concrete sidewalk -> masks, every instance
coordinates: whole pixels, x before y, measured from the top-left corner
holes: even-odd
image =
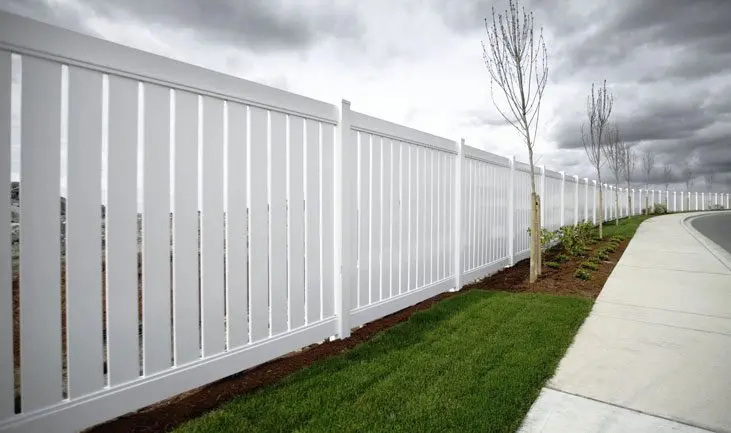
[[[524,433],[607,432],[731,432],[731,256],[700,235],[685,220],[692,214],[674,214],[650,219],[643,223],[610,276],[594,306],[556,372],[532,407],[519,431]]]

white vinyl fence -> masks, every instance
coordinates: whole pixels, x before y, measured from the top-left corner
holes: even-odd
[[[348,337],[352,329],[527,258],[530,211],[530,168],[526,164],[351,110],[347,101],[340,107],[0,12],[0,179],[11,180],[11,115],[14,111],[12,74],[20,74],[20,199],[0,214],[0,338],[0,432],[77,431],[327,339]],[[597,219],[598,188],[604,189],[606,219],[615,217],[613,186],[536,167],[536,186],[542,197],[543,224],[550,229]],[[662,195],[673,211],[704,209],[711,202],[729,207],[729,194],[673,192]],[[639,214],[648,191],[629,189],[620,189],[621,216]],[[10,210],[19,207],[18,245]],[[660,191],[651,191],[651,203],[660,202]]]

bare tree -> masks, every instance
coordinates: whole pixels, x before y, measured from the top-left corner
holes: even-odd
[[[706,188],[709,192],[713,189],[713,185],[715,181],[715,170],[711,170],[710,172],[705,175],[704,174],[704,179],[706,187]]]
[[[674,182],[675,178],[674,172],[672,167],[669,163],[665,163],[663,167],[663,173],[662,177],[665,188],[667,190],[669,189],[669,185]]]
[[[708,204],[711,204],[711,194],[715,180],[715,170],[711,170],[710,172],[704,175],[704,180],[706,188],[709,193],[707,199]]]
[[[540,199],[536,191],[534,157],[534,151],[541,103],[548,76],[548,55],[541,28],[537,39],[534,34],[534,14],[519,7],[518,0],[508,0],[508,10],[496,15],[494,7],[492,11],[492,22],[485,21],[488,43],[482,43],[484,61],[490,76],[492,101],[499,113],[519,132],[527,147],[531,176],[531,200],[532,206],[530,260],[530,283],[535,282],[541,273],[540,216]],[[499,88],[506,101],[502,104],[496,102],[494,85]]]
[[[685,184],[686,188],[686,197],[687,202],[686,209],[689,209],[690,205],[690,190],[694,183],[695,177],[694,169],[695,161],[692,156],[685,159],[682,174],[682,179]]]
[[[598,214],[599,234],[600,240],[603,236],[603,199],[602,188],[601,169],[605,162],[602,158],[603,153],[602,148],[604,144],[603,140],[603,136],[609,120],[613,105],[613,96],[606,86],[606,79],[601,87],[596,92],[593,82],[590,95],[587,98],[587,109],[588,123],[581,125],[581,133],[582,143],[588,158],[590,162],[597,172],[597,177],[600,187],[598,191],[599,195]]]
[[[610,170],[614,176],[616,184],[615,193],[615,206],[617,218],[615,219],[615,223],[619,225],[619,217],[620,213],[619,208],[619,185],[623,167],[624,157],[624,144],[619,133],[619,129],[617,125],[610,125],[607,130],[606,135],[606,143],[602,148]]]
[[[646,194],[645,199],[645,212],[649,213],[651,208],[654,208],[654,203],[652,204],[649,203],[649,195],[650,177],[653,170],[656,156],[655,152],[651,150],[644,151],[642,158],[642,166],[645,177]]]
[[[631,180],[634,172],[636,168],[637,160],[637,155],[635,152],[628,144],[624,143],[623,146],[623,152],[624,160],[622,166],[622,171],[627,184],[628,207],[632,210],[632,195],[630,192],[631,184]],[[632,214],[630,211],[630,218]]]

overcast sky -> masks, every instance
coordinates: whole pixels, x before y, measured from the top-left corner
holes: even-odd
[[[483,20],[494,6],[503,11],[505,0],[376,0],[360,1],[302,0],[0,0],[2,9],[148,51],[336,104],[343,98],[350,100],[355,110],[453,139],[464,137],[469,145],[527,161],[527,152],[515,130],[506,124],[491,104],[489,80],[482,58],[481,41],[486,38]],[[668,161],[678,177],[685,159],[694,157],[698,160],[696,189],[703,190],[703,174],[715,170],[717,189],[728,190],[731,181],[731,0],[533,0],[522,4],[535,11],[537,25],[543,26],[549,53],[550,75],[542,107],[536,151],[541,165],[586,177],[593,177],[580,140],[579,127],[586,117],[586,98],[592,83],[606,79],[615,96],[613,116],[625,138],[639,150],[653,149],[658,155],[651,182],[661,184],[662,166]]]

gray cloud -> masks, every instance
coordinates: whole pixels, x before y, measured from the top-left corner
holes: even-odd
[[[328,0],[321,1],[317,7],[297,2],[287,2],[272,0],[248,0],[244,1],[226,0],[128,0],[124,1],[106,0],[80,0],[81,4],[97,15],[120,21],[129,20],[138,22],[159,24],[194,32],[199,39],[239,46],[250,51],[293,50],[308,47],[329,36],[344,38],[357,37],[363,30],[363,25],[353,9],[340,7],[336,2]],[[83,28],[83,20],[62,5],[51,5],[45,0],[8,0],[5,9],[38,19],[64,23],[75,29]]]

